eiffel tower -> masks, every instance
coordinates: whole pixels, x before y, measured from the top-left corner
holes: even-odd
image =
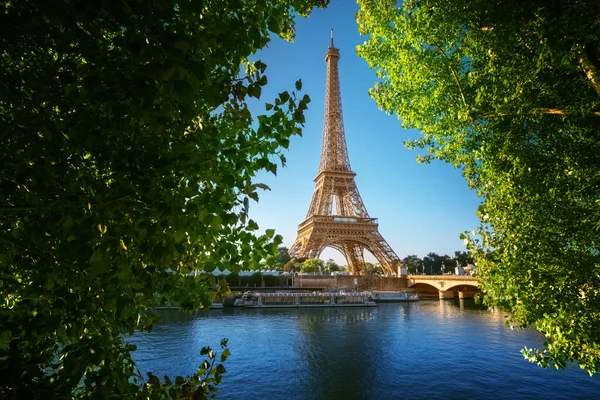
[[[334,47],[332,29],[330,45],[325,55],[327,67],[325,112],[322,150],[318,174],[314,180],[316,185],[306,218],[298,227],[298,235],[290,250],[290,254],[295,257],[318,258],[325,247],[331,247],[341,252],[346,259],[350,274],[359,275],[364,272],[364,249],[370,251],[382,266],[387,274],[397,274],[401,261],[378,231],[377,219],[369,216],[358,191],[354,178],[356,174],[351,169],[347,151],[342,112],[338,67],[340,55],[338,48]],[[407,275],[403,268],[400,275]]]

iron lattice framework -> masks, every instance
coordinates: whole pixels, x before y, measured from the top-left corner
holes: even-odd
[[[318,258],[325,247],[335,248],[345,256],[350,273],[361,274],[364,270],[364,250],[371,252],[388,274],[395,274],[401,264],[400,260],[378,231],[377,219],[369,216],[357,188],[354,178],[356,174],[351,170],[347,150],[343,121],[338,66],[340,56],[339,49],[334,47],[332,34],[331,43],[325,55],[327,67],[325,112],[322,150],[319,171],[315,180],[316,185],[306,218],[298,227],[298,236],[290,250],[290,254],[295,257]]]

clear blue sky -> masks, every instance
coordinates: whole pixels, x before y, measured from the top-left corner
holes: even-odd
[[[355,173],[357,186],[370,216],[378,219],[380,232],[401,259],[413,253],[421,258],[430,252],[452,255],[457,250],[466,250],[459,234],[479,226],[475,211],[481,200],[467,187],[460,171],[443,162],[435,161],[430,164],[416,163],[417,150],[407,150],[402,143],[408,138],[417,136],[419,132],[402,129],[396,116],[390,116],[379,110],[367,92],[376,80],[375,74],[355,52],[356,46],[364,42],[366,37],[359,35],[354,17],[359,6],[348,0],[333,0],[327,10],[314,10],[309,18],[297,18],[295,42],[291,43],[276,38],[254,58],[267,63],[268,84],[263,90],[261,102],[272,102],[277,93],[285,90],[292,91],[296,79],[302,79],[304,92],[311,97],[303,135],[292,139],[289,150],[285,152],[287,167],[278,169],[277,177],[266,173],[258,176],[256,181],[268,184],[272,190],[259,193],[260,202],[250,204],[250,215],[262,229],[273,228],[284,238],[284,245],[289,248],[296,237],[298,224],[304,220],[315,185],[313,180],[318,170],[322,139],[326,70],[324,56],[329,44],[330,28],[334,28],[334,40],[341,53],[339,68],[345,131],[351,166]],[[332,258],[342,265],[346,264],[342,255],[334,249],[327,249],[321,255],[322,259]],[[375,260],[367,254],[367,261]]]

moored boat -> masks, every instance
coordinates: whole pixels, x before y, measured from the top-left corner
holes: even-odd
[[[156,306],[155,309],[158,310],[179,310],[179,307],[176,305],[162,305],[160,306]],[[212,301],[211,306],[210,308],[203,309],[206,310],[217,309],[221,309],[223,308],[223,304],[222,302]]]
[[[211,305],[210,309],[221,309],[223,308],[223,304],[224,303],[220,302],[213,301]]]
[[[373,292],[372,297],[373,301],[378,302],[415,302],[420,300],[418,294],[406,292]]]
[[[377,304],[372,300],[370,292],[314,292],[310,293],[304,292],[288,292],[276,293],[246,292],[243,296],[235,301],[234,306],[239,306],[249,308],[302,308],[325,307],[365,307],[374,306]]]

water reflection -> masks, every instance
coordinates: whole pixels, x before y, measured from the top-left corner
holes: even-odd
[[[313,394],[310,398],[365,398],[367,390],[371,381],[383,348],[378,342],[378,338],[369,334],[371,325],[375,325],[373,309],[356,308],[350,309],[331,309],[308,310],[302,312],[298,321],[298,330],[301,335],[296,343],[295,348],[303,363],[303,369],[298,379],[298,384],[307,387],[313,388]],[[346,381],[332,380],[331,376],[346,376]]]
[[[221,337],[228,337],[232,355],[225,364],[228,370],[219,393],[219,398],[244,399],[376,399],[491,398],[498,399],[529,398],[592,398],[600,389],[600,378],[591,378],[574,368],[568,371],[544,371],[524,361],[519,351],[523,346],[538,346],[542,339],[535,331],[512,331],[504,326],[504,312],[491,312],[469,300],[434,300],[402,304],[383,304],[374,308],[278,309],[239,309],[227,308],[194,315],[170,311],[162,312],[165,322],[158,325],[151,334],[137,335],[131,340],[139,346],[135,358],[142,372],[149,370],[172,376],[191,374],[201,361],[198,352],[205,344],[218,348]]]

